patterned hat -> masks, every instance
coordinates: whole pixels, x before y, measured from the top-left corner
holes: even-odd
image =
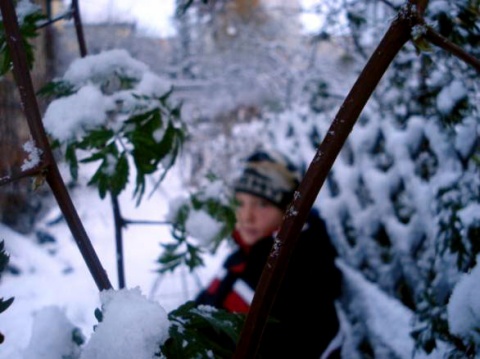
[[[262,150],[258,150],[248,157],[245,162],[245,166],[241,175],[234,183],[234,188],[235,192],[245,192],[265,199],[282,209],[286,209],[287,205],[291,202],[294,193],[300,182],[300,174],[297,168],[284,156],[278,152]]]

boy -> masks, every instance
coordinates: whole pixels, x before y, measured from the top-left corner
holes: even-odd
[[[259,352],[262,358],[337,358],[340,354],[340,348],[334,345],[334,339],[339,332],[339,323],[334,303],[340,294],[341,275],[334,263],[336,252],[331,243],[324,223],[316,211],[312,210],[300,236],[298,244],[290,260],[288,270],[271,311],[272,322],[268,323],[263,336]],[[197,304],[209,305],[232,312],[247,313],[253,298],[254,292],[273,244],[273,240],[283,220],[284,213],[291,200],[300,180],[300,175],[297,169],[282,155],[273,151],[260,150],[253,153],[245,162],[245,166],[241,175],[234,183],[234,191],[238,206],[236,210],[236,226],[232,236],[239,247],[225,261],[222,270],[206,289],[200,293],[196,300]]]

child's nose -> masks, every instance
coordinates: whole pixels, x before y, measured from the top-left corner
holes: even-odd
[[[254,220],[255,216],[253,208],[250,206],[245,206],[243,210],[243,216],[244,220],[250,222]]]

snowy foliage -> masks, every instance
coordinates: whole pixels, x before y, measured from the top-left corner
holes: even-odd
[[[172,242],[164,245],[165,250],[161,255],[158,261],[161,265],[159,272],[173,270],[184,263],[191,270],[204,264],[201,255],[206,250],[215,252],[222,240],[228,237],[234,227],[235,222],[234,203],[224,183],[217,178],[207,177],[196,189],[196,191],[186,196],[178,196],[170,202],[170,208],[167,218],[172,227]]]
[[[73,179],[77,178],[79,163],[100,162],[98,169],[90,183],[97,186],[102,199],[109,193],[116,196],[126,187],[131,163],[136,170],[136,187],[134,193],[139,203],[145,191],[145,176],[160,172],[160,180],[175,162],[185,138],[186,128],[180,116],[180,105],[172,105],[169,98],[171,91],[166,81],[153,74],[145,64],[132,58],[126,50],[111,50],[75,60],[61,79],[57,79],[43,88],[42,94],[58,97],[49,104],[43,119],[46,130],[64,151]]]
[[[139,287],[128,290],[106,291],[100,293],[101,301],[100,321],[92,335],[83,346],[85,339],[79,329],[75,327],[58,307],[46,307],[37,313],[33,327],[31,339],[24,353],[24,359],[59,359],[63,358],[76,359],[119,359],[124,358],[153,359],[160,351],[160,347],[168,337],[169,324],[166,311],[157,303],[148,300],[141,293]]]
[[[478,285],[480,278],[480,269],[479,260],[477,257],[477,265],[468,273],[464,273],[453,290],[447,309],[449,325],[452,333],[474,343],[479,343],[480,327],[480,319],[479,315],[480,311],[478,297],[479,299],[479,289]]]
[[[344,355],[350,358],[373,357],[400,358],[478,357],[480,318],[478,298],[480,217],[479,134],[479,90],[475,72],[461,61],[434,47],[420,53],[421,48],[408,44],[397,57],[362,114],[335,163],[315,204],[325,218],[341,258],[339,265],[345,275],[345,292],[338,304],[345,336]],[[344,89],[329,69],[320,66],[302,67],[299,59],[304,52],[281,52],[252,36],[257,31],[269,39],[276,28],[285,31],[290,27],[247,26],[236,19],[228,24],[226,33],[218,33],[226,19],[209,13],[199,13],[198,17],[188,17],[179,25],[182,45],[201,38],[199,34],[206,29],[203,39],[177,53],[183,59],[181,72],[191,79],[220,78],[230,86],[229,96],[221,97],[224,103],[215,102],[203,115],[208,117],[252,102],[258,109],[245,123],[234,126],[209,142],[200,140],[202,153],[193,145],[185,157],[201,159],[191,164],[197,174],[213,164],[224,171],[220,174],[228,182],[233,177],[232,163],[261,143],[278,147],[304,167],[309,165],[340,104],[335,94]],[[130,59],[124,52],[117,51],[78,61],[58,84],[63,93],[46,112],[46,125],[59,140],[68,141],[78,133],[82,137],[111,117],[124,120],[128,111],[137,111],[137,99],[147,112],[162,93],[148,92],[158,84],[146,67]],[[159,261],[176,266],[185,262],[193,267],[201,263],[201,257],[193,253],[198,248],[189,242],[195,238],[200,248],[211,240],[225,236],[220,223],[230,217],[228,202],[220,201],[221,207],[213,207],[211,194],[217,191],[203,190],[195,177],[198,192],[174,202],[168,217],[174,223],[173,242]],[[342,26],[341,34],[352,39],[343,43],[353,65],[341,67],[348,75],[347,83],[356,76],[357,67],[369,54],[402,3],[348,1],[343,11],[333,5],[325,18],[331,20],[346,14],[346,22],[325,23],[321,38],[328,38],[330,29]],[[441,34],[478,57],[479,21],[468,0],[452,2],[432,0],[426,13],[428,23]],[[142,346],[147,359],[162,342],[166,349],[191,348],[205,350],[194,338],[184,344],[178,336],[183,330],[182,314],[204,322],[211,318],[207,307],[195,312],[187,305],[169,315],[181,314],[166,336],[166,323],[149,326],[150,312],[139,310],[131,321],[155,331],[155,338],[136,337],[132,347]],[[115,324],[115,329],[105,329],[110,321],[122,320],[122,304],[108,321],[108,297],[103,308],[105,316],[85,348],[82,359],[93,358],[97,345],[112,344],[116,351],[125,344],[102,337],[127,328]],[[259,69],[275,69],[263,76],[250,69],[246,70],[248,82],[231,81],[241,63],[247,63],[255,49],[267,49],[258,53]],[[117,150],[105,154],[97,182],[107,184],[119,162]],[[142,299],[135,293],[123,304],[140,303],[155,312],[152,316],[166,321],[165,314],[156,305]],[[60,345],[62,355],[77,355],[77,348],[65,336]],[[164,135],[159,126],[152,126],[148,136],[155,144]],[[52,125],[64,119],[70,108],[76,109],[73,123],[62,123],[63,127]],[[212,82],[207,92],[214,98],[226,88]],[[227,42],[228,36],[236,36],[231,51],[219,56]],[[57,312],[51,312],[67,330],[75,329]],[[226,159],[223,165],[208,153],[221,153]],[[123,172],[124,182],[113,189],[124,190],[128,176]],[[79,100],[93,102],[83,108],[75,103]],[[119,125],[114,120],[109,129],[116,132]],[[93,142],[84,142],[80,149],[88,148]],[[116,80],[103,81],[113,74]],[[207,106],[208,101],[200,101],[200,106]],[[232,117],[240,119],[240,110]],[[229,66],[219,66],[220,59]],[[140,178],[142,192],[145,179]],[[74,165],[76,157],[69,157]]]
[[[102,307],[100,316],[100,322],[82,351],[81,359],[95,359],[146,358],[153,358],[160,352],[159,348],[168,337],[169,324],[166,312],[159,304],[148,300],[141,293],[139,287],[130,290],[106,291],[100,293]]]

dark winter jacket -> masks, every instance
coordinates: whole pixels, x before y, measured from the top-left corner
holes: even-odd
[[[289,264],[288,270],[271,311],[271,316],[277,320],[268,324],[265,330],[259,352],[262,358],[313,358],[318,359],[339,331],[339,324],[334,304],[335,299],[340,295],[341,275],[334,263],[336,252],[330,241],[325,225],[316,212],[312,211],[301,233],[299,241]],[[239,245],[239,249],[230,255],[226,260],[223,267],[224,272],[214,279],[208,288],[199,294],[196,300],[197,304],[205,304],[235,312],[247,312],[274,240],[270,236],[258,242],[250,248],[242,247],[241,238],[234,232],[234,237]]]

